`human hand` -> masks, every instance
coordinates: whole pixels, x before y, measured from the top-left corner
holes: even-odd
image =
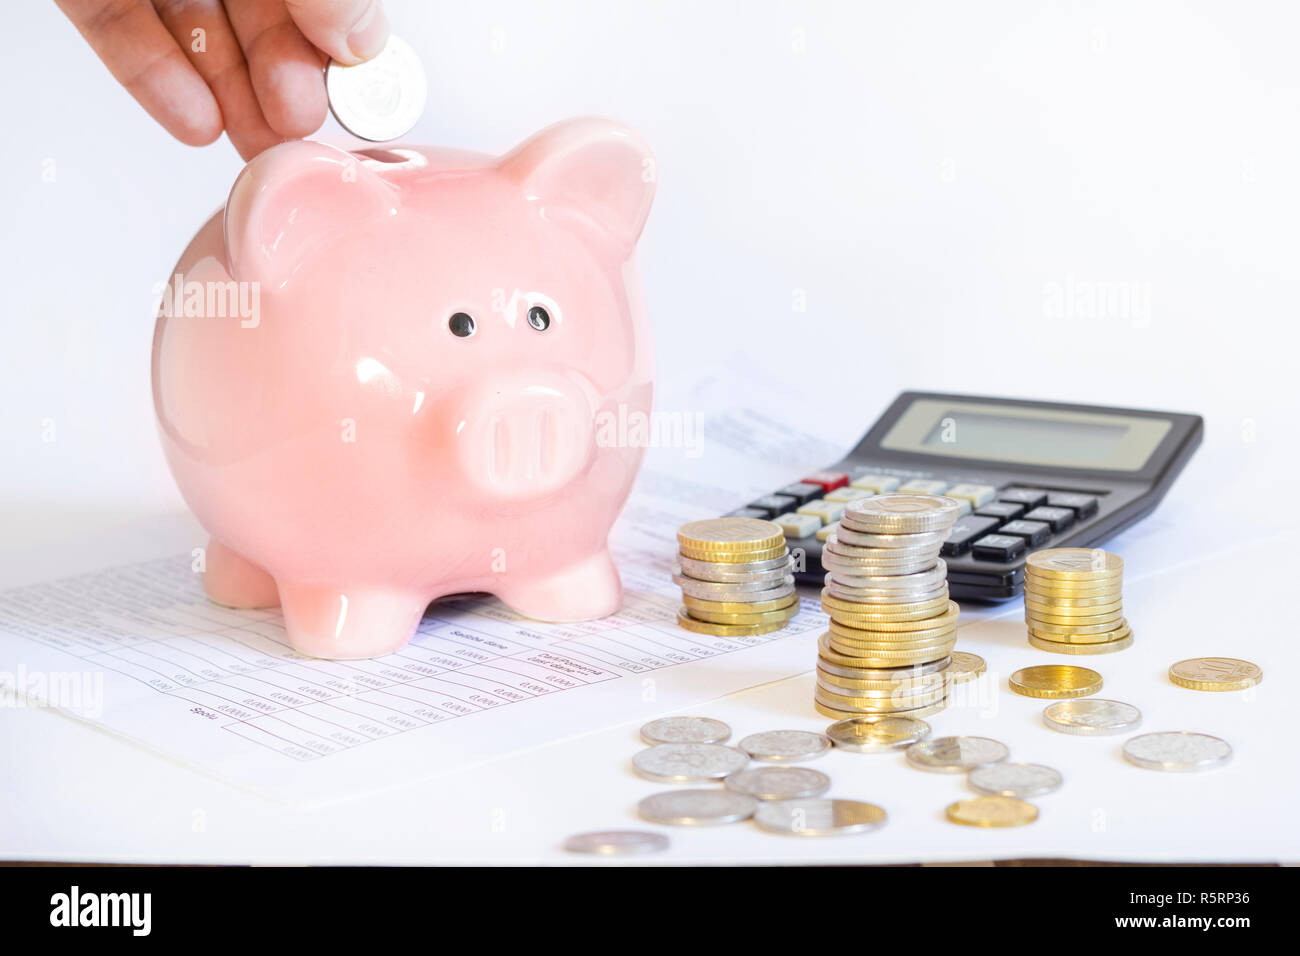
[[[330,58],[349,64],[367,60],[382,51],[390,30],[379,0],[55,0],[118,81],[171,134],[188,145],[210,144],[225,130],[237,151],[246,160],[282,140],[310,135],[323,124],[327,107],[323,68]]]

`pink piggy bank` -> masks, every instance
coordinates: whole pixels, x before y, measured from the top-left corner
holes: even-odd
[[[325,658],[364,658],[395,651],[409,640],[431,600],[453,592],[490,591],[523,616],[552,621],[598,619],[621,606],[621,584],[608,550],[608,534],[638,472],[644,449],[610,439],[607,423],[649,415],[652,389],[651,348],[633,257],[656,187],[649,150],[634,134],[605,120],[581,119],[556,124],[499,158],[453,150],[395,147],[355,154],[309,141],[284,142],[254,159],[237,178],[223,212],[210,219],[183,254],[163,295],[153,346],[153,394],[166,459],[189,506],[210,534],[202,583],[213,601],[233,607],[281,606],[289,640],[302,653]]]

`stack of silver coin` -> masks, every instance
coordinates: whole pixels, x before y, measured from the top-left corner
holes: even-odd
[[[830,629],[820,638],[815,705],[823,715],[841,720],[859,714],[898,714],[920,717],[946,707],[949,682],[946,673],[956,638],[958,606],[949,600],[945,564],[939,557],[941,547],[962,509],[954,499],[932,495],[885,494],[848,503],[836,531],[825,542],[821,561],[827,570],[821,604],[831,618]]]
[[[731,517],[704,520],[684,524],[678,531],[679,556],[672,580],[682,589],[683,603],[678,615],[678,624],[689,631],[717,636],[742,637],[767,633],[784,627],[799,609],[792,569],[792,560],[780,526],[764,520]]]

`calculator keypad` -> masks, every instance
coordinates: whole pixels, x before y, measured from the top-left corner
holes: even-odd
[[[946,494],[958,503],[962,510],[940,552],[950,558],[968,555],[977,562],[1013,563],[1029,550],[1049,545],[1052,537],[1099,512],[1098,495],[1023,487],[998,488],[976,482],[949,483],[938,479],[920,478],[901,479],[873,471],[854,474],[825,470],[810,475],[729,513],[733,516],[766,518],[778,523],[792,547],[813,538],[823,543],[836,531],[846,503],[873,494]]]

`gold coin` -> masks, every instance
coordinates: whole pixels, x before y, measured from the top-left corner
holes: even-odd
[[[697,553],[728,552],[757,552],[785,546],[785,539],[781,527],[772,522],[756,518],[723,517],[691,522],[682,525],[677,532],[677,540],[682,549]]]
[[[868,657],[865,653],[843,654],[833,648],[828,631],[819,637],[818,642],[821,655],[827,661],[838,666],[880,669],[898,668],[916,664],[927,664],[938,659],[948,657],[955,640],[946,643],[932,649],[927,648],[893,654],[874,653]]]
[[[1102,643],[1076,644],[1045,640],[1030,634],[1028,638],[1030,645],[1038,649],[1056,653],[1074,655],[1111,653],[1125,649],[1133,644],[1133,637],[1131,632],[1126,636]]]
[[[1042,641],[1073,645],[1098,645],[1123,639],[1131,634],[1131,629],[1126,619],[1121,619],[1120,624],[1110,631],[1099,633],[1077,633],[1045,632],[1032,625],[1028,626],[1027,630],[1030,636]]]
[[[1097,597],[1075,598],[1050,595],[1041,595],[1026,587],[1025,594],[1026,604],[1035,604],[1056,609],[1078,610],[1084,613],[1092,613],[1091,608],[1104,608],[1109,605],[1121,603],[1122,598],[1119,592],[1115,592],[1114,596],[1105,595]]]
[[[1070,617],[1077,617],[1100,616],[1120,610],[1122,606],[1122,600],[1115,600],[1104,603],[1091,605],[1070,605],[1062,603],[1046,602],[1027,598],[1025,602],[1026,614],[1030,616],[1048,615]]]
[[[941,672],[948,667],[951,659],[946,657],[933,662],[917,665],[882,668],[870,668],[858,666],[842,666],[819,656],[817,666],[821,670],[844,678],[885,681],[920,678]]]
[[[822,715],[837,721],[864,715],[864,712],[842,710],[828,706],[814,699],[814,707]],[[902,712],[896,712],[892,716],[904,716],[922,718],[936,714],[946,709],[948,702],[946,698],[935,704]]]
[[[949,601],[942,613],[925,618],[907,621],[866,621],[862,629],[879,632],[917,632],[941,629],[950,625],[955,625],[959,615],[959,606],[954,602]],[[840,620],[840,614],[836,611],[827,612],[833,620]]]
[[[1031,552],[1026,559],[1026,571],[1049,578],[1079,579],[1121,575],[1123,570],[1123,561],[1119,556],[1100,549],[1078,548],[1055,548]]]
[[[1071,665],[1038,665],[1020,669],[1013,673],[1009,680],[1010,690],[1023,696],[1045,699],[1064,699],[1086,696],[1098,692],[1102,686],[1102,676],[1097,672],[1087,668]]]
[[[1179,661],[1169,668],[1170,681],[1182,687],[1197,690],[1218,692],[1244,689],[1261,683],[1263,672],[1258,665],[1244,660],[1219,657],[1205,657]]]
[[[945,689],[925,695],[915,695],[909,698],[873,698],[853,697],[834,693],[817,687],[814,697],[815,701],[827,706],[848,712],[871,713],[890,713],[915,710],[921,707],[931,706],[947,698]]]
[[[953,802],[945,810],[948,821],[964,825],[982,827],[1006,827],[1024,825],[1035,821],[1038,816],[1037,806],[1017,798],[998,796],[984,796]]]
[[[735,613],[764,613],[798,606],[800,596],[796,593],[785,597],[767,601],[755,602],[723,602],[697,598],[689,595],[682,595],[683,604],[692,611],[700,610],[716,614]]]
[[[678,610],[677,621],[679,626],[691,632],[716,636],[754,636],[772,632],[786,626],[788,618],[764,624],[736,625],[721,624],[699,620],[691,617],[688,609],[683,607]]]
[[[761,551],[724,551],[702,552],[684,547],[680,548],[681,555],[692,560],[708,562],[719,564],[739,564],[764,561],[780,558],[788,553],[787,546],[783,545]]]
[[[1122,615],[1114,615],[1102,623],[1077,625],[1069,624],[1057,624],[1034,619],[1029,621],[1034,630],[1044,637],[1048,637],[1052,634],[1071,634],[1075,635],[1092,634],[1103,634],[1117,629],[1119,622],[1123,620]]]
[[[951,662],[947,669],[943,672],[953,684],[964,683],[978,678],[986,669],[986,662],[981,656],[968,652],[954,651],[951,656]]]
[[[787,607],[768,612],[748,613],[718,612],[695,608],[689,608],[690,615],[697,620],[721,624],[758,624],[791,619],[799,612],[798,602],[793,602]]]
[[[866,655],[876,654],[883,656],[955,643],[957,633],[953,631],[923,640],[857,640],[844,637],[834,630],[834,622],[831,622],[831,633],[830,644],[840,653],[858,653]]]
[[[854,643],[877,644],[894,644],[912,642],[924,642],[947,637],[955,633],[957,628],[955,619],[949,624],[919,630],[899,631],[890,631],[848,626],[831,617],[828,627],[837,640]]]
[[[867,621],[904,621],[928,618],[945,612],[950,602],[948,598],[944,596],[925,601],[894,604],[886,604],[850,602],[830,595],[829,589],[823,588],[821,596],[821,605],[825,612],[849,619],[860,618]]]

